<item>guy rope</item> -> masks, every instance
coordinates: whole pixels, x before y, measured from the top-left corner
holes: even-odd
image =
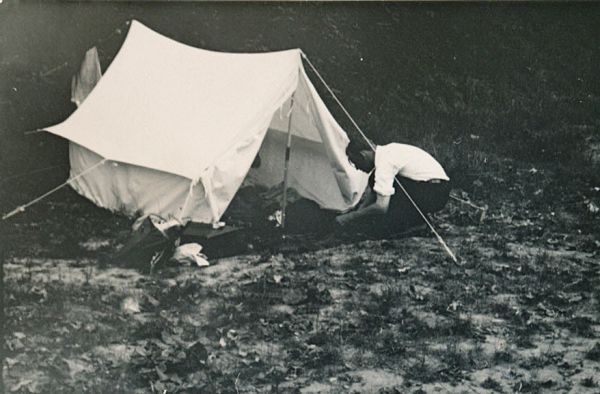
[[[107,161],[104,159],[89,167],[73,177],[68,179],[68,180],[47,192],[40,196],[34,199],[27,203],[16,208],[12,211],[2,216],[2,220],[5,220],[21,212],[24,212],[26,208],[40,201],[46,197],[54,193],[63,187],[67,185],[94,169]]]
[[[368,145],[371,150],[375,151],[375,146],[366,135],[353,118],[344,106],[330,87],[325,81],[313,64],[308,58],[305,53],[301,51],[302,56],[321,82],[350,121]],[[430,229],[446,252],[455,264],[459,264],[456,256],[422,211],[415,202],[401,183],[396,176],[395,181],[398,185]]]

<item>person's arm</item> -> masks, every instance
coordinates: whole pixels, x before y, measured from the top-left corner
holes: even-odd
[[[371,187],[367,187],[365,194],[363,198],[358,207],[358,209],[363,208],[369,205],[374,203],[376,200],[376,194],[372,189]]]
[[[388,209],[390,200],[390,196],[384,196],[371,191],[368,193],[370,193],[357,210],[340,215],[336,217],[337,224],[344,225],[349,222],[368,215],[378,215],[385,214]],[[365,203],[367,200],[367,198],[374,200],[372,203]]]

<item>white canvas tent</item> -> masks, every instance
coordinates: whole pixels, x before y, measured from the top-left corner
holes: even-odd
[[[191,47],[162,36],[133,20],[124,44],[96,86],[77,109],[64,122],[44,129],[70,140],[71,187],[101,207],[131,215],[155,214],[207,223],[218,221],[244,180],[269,187],[282,183],[284,176],[284,162],[288,130],[291,134],[291,156],[289,164],[289,187],[327,209],[344,210],[356,204],[366,185],[366,176],[351,165],[345,153],[348,137],[331,115],[304,71],[300,49],[254,54],[221,53]],[[259,151],[262,165],[251,170],[251,164]]]

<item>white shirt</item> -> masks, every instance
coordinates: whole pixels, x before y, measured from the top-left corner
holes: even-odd
[[[427,181],[435,179],[444,180],[450,180],[441,165],[428,153],[417,147],[410,145],[395,143],[391,143],[386,145],[376,146],[375,153],[375,180],[373,190],[378,194],[384,196],[390,196],[395,193],[394,186],[394,177],[398,175],[417,181]]]

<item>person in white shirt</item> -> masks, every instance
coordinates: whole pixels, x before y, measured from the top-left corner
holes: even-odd
[[[358,169],[371,174],[369,180],[369,185],[361,202],[356,209],[336,217],[336,222],[340,225],[345,226],[349,224],[373,227],[368,232],[381,233],[391,233],[405,231],[422,223],[422,219],[417,210],[397,183],[395,177],[399,181],[424,214],[435,212],[442,209],[448,200],[450,188],[449,178],[443,168],[430,154],[415,146],[397,143],[375,146],[375,150],[369,149],[362,149],[356,144],[351,142],[346,151],[350,160]]]

